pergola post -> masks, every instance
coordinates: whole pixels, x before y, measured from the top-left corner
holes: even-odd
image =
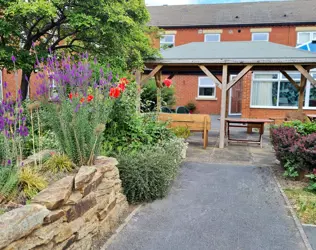
[[[155,74],[155,78],[157,89],[157,112],[160,112],[161,110],[161,89],[162,85],[161,87],[162,79],[162,73],[163,72],[159,71]]]
[[[135,78],[137,87],[137,93],[136,108],[137,112],[141,113],[140,112],[140,108],[141,98],[141,73],[138,69],[135,74]]]
[[[227,65],[223,65],[222,76],[222,85],[221,104],[220,125],[220,133],[219,148],[224,148],[225,144],[225,126],[226,120],[225,122],[226,108],[226,101],[227,91],[228,73],[228,67]]]
[[[300,88],[297,90],[299,91],[298,104],[298,110],[301,111],[303,110],[305,95],[305,89],[307,81],[307,78],[302,74],[301,73]]]

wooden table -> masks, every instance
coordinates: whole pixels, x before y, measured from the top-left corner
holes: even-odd
[[[307,117],[312,121],[316,121],[316,114],[307,114]]]
[[[257,119],[237,118],[226,118],[225,121],[225,133],[227,130],[227,142],[239,142],[252,143],[259,144],[262,149],[262,136],[264,132],[264,124],[273,122],[273,120],[267,119]],[[243,127],[248,129],[249,128],[258,128],[259,130],[259,140],[241,139],[231,138],[230,135],[230,128],[232,128],[233,127]]]

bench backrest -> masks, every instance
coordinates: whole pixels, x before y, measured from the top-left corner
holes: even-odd
[[[159,120],[165,122],[169,122],[169,127],[186,127],[191,131],[203,131],[206,126],[206,130],[211,130],[211,120],[209,115],[201,114],[173,114],[161,113],[157,116]]]

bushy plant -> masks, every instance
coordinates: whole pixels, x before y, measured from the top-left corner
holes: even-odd
[[[113,106],[112,112],[110,114],[110,120],[104,133],[104,142],[102,152],[106,155],[114,155],[120,152],[138,151],[143,147],[150,145],[156,144],[162,141],[176,137],[173,132],[166,128],[165,124],[157,122],[155,114],[140,114],[136,109],[137,95],[136,82],[132,82],[126,86],[126,90],[119,99],[116,100]]]
[[[309,184],[307,188],[307,189],[311,191],[316,192],[316,168],[314,169],[313,169],[312,173],[308,175],[305,176],[308,178],[309,178]]]
[[[295,129],[298,133],[302,135],[306,135],[314,133],[316,133],[316,123],[314,122],[302,122],[298,120],[294,121],[286,122],[282,125],[285,127],[291,127]]]
[[[176,136],[180,138],[187,139],[190,135],[191,134],[189,129],[187,128],[189,127],[183,127],[180,126],[172,128],[172,130],[175,134]]]
[[[135,152],[121,154],[117,156],[119,163],[118,167],[120,172],[120,176],[125,194],[130,203],[147,202],[164,197],[168,191],[171,183],[176,176],[181,162],[181,152],[185,146],[183,140],[184,139],[172,139],[174,140],[164,142]]]
[[[43,67],[44,71],[37,74],[37,79],[39,82],[37,89],[37,95],[43,104],[44,110],[44,120],[49,127],[55,134],[61,148],[64,153],[70,157],[73,162],[80,165],[88,164],[89,165],[93,164],[94,157],[99,154],[101,144],[103,140],[103,132],[113,105],[115,98],[118,98],[128,82],[126,78],[122,78],[118,85],[114,83],[115,80],[111,73],[105,75],[101,67],[99,71],[99,79],[93,79],[93,71],[89,62],[88,55],[82,55],[79,61],[71,57],[65,57],[58,59],[54,56],[50,58],[37,67]],[[47,98],[51,95],[51,102],[46,102],[43,97]],[[98,64],[95,60],[94,64]]]
[[[42,190],[47,187],[47,183],[44,177],[39,174],[34,168],[27,166],[28,167],[23,167],[19,172],[18,178],[19,180],[19,186],[20,190],[24,193],[25,197],[29,199],[33,198],[36,194]]]
[[[2,198],[5,200],[9,200],[15,196],[17,195],[19,179],[18,178],[18,171],[16,167],[8,166],[4,167],[0,165],[0,198]]]
[[[189,102],[185,107],[192,113],[196,110],[196,104],[193,102]]]
[[[150,79],[144,86],[142,90],[141,96],[141,100],[143,104],[147,104],[144,106],[146,107],[144,111],[152,111],[156,110],[157,102],[157,87],[155,81],[155,80]],[[176,100],[175,97],[175,90],[174,86],[170,86],[172,87],[161,88],[161,93],[162,105],[165,106],[170,106],[174,105]]]
[[[72,162],[69,158],[69,157],[63,154],[53,154],[44,164],[44,169],[50,171],[54,173],[63,172],[70,172],[73,168],[74,166]]]

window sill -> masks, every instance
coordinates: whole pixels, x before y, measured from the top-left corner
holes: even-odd
[[[218,99],[215,97],[196,97],[195,100],[202,101],[215,101]]]

